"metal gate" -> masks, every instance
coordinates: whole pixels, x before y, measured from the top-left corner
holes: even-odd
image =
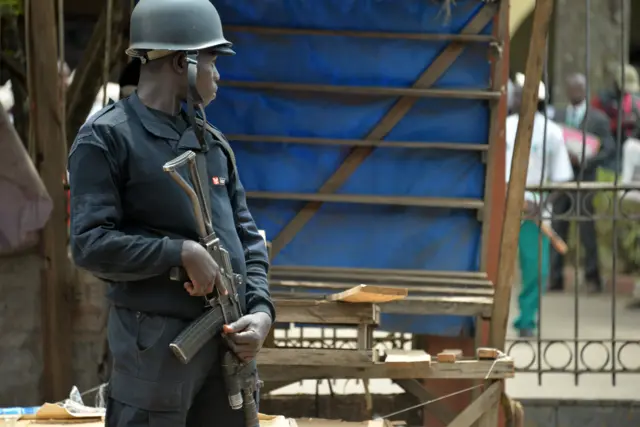
[[[538,225],[537,256],[521,256],[528,243],[520,230],[520,261],[537,259],[537,292],[530,290],[531,266],[521,266],[522,278],[514,283],[511,317],[516,318],[531,307],[531,295],[537,294],[535,309],[539,314],[529,336],[508,335],[507,351],[514,359],[520,379],[525,373],[537,376],[536,381],[526,381],[532,385],[552,384],[560,388],[580,386],[587,391],[577,398],[637,398],[623,393],[609,396],[601,389],[616,386],[630,390],[635,379],[627,375],[640,373],[640,334],[637,327],[640,316],[640,187],[640,145],[638,100],[640,96],[637,73],[625,60],[627,46],[623,43],[616,62],[607,65],[615,79],[611,84],[611,93],[596,93],[588,74],[601,65],[592,60],[590,41],[593,36],[591,24],[595,18],[587,0],[584,28],[586,50],[584,64],[575,64],[575,71],[585,74],[585,109],[552,102],[546,89],[540,109],[544,116],[543,125],[542,175],[558,167],[558,154],[553,152],[549,136],[557,125],[561,125],[574,171],[574,180],[570,182],[551,182],[543,178],[538,183],[526,182],[529,190],[540,196],[542,209],[528,221]],[[618,28],[620,40],[628,40],[626,24],[623,18]],[[602,133],[601,118],[606,119],[610,127],[610,140]],[[572,87],[580,87],[581,75],[572,75]],[[563,257],[558,251],[564,240],[569,251]],[[547,65],[542,79],[545,85],[550,81]],[[625,12],[625,1],[615,0],[619,7]],[[600,152],[590,151],[599,139]],[[566,81],[553,81],[555,85],[570,86]],[[547,250],[548,241],[555,243]],[[549,233],[542,232],[549,225]],[[550,397],[577,397],[555,395]]]

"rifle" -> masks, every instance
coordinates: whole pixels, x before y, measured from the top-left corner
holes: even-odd
[[[185,192],[190,199],[198,228],[200,242],[219,266],[223,290],[216,288],[212,297],[205,297],[206,305],[212,307],[188,326],[170,344],[170,349],[183,364],[189,363],[207,341],[221,333],[224,324],[230,324],[243,316],[237,290],[242,283],[242,276],[233,273],[229,252],[222,247],[220,240],[213,229],[211,216],[205,203],[208,199],[205,194],[206,188],[203,184],[198,168],[200,165],[203,175],[206,171],[204,154],[197,155],[192,151],[188,151],[166,163],[163,168]],[[243,409],[248,427],[259,427],[257,407],[253,394],[256,390],[256,379],[250,370],[252,365],[244,364],[231,350],[226,350],[222,358],[223,375],[230,405],[233,410]],[[189,280],[183,268],[174,266],[170,271],[170,279],[183,282]],[[193,189],[177,171],[186,165]],[[203,160],[199,166],[196,160]]]

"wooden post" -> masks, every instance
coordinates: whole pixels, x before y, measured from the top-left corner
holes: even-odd
[[[32,84],[29,89],[31,126],[36,149],[36,165],[54,205],[51,216],[42,233],[41,240],[43,260],[42,289],[42,323],[44,372],[42,381],[43,399],[53,403],[68,396],[72,382],[71,371],[71,329],[70,316],[71,312],[69,283],[67,274],[68,268],[66,214],[63,181],[66,169],[63,160],[65,151],[59,87],[60,81],[57,62],[58,56],[55,2],[47,0],[31,0],[27,2],[30,25],[26,40],[30,44],[28,66]]]
[[[553,0],[537,0],[533,15],[532,32],[525,72],[525,82],[523,90],[511,170],[510,180],[507,190],[504,221],[500,245],[499,265],[498,276],[495,286],[494,303],[492,313],[490,331],[490,346],[504,350],[506,335],[512,284],[517,252],[518,237],[520,229],[522,202],[524,195],[533,128],[533,122],[538,102],[538,91],[545,58],[546,44],[551,16],[553,9]]]

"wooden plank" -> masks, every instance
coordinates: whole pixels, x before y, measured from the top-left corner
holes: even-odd
[[[441,352],[437,354],[437,359],[438,363],[454,363],[462,359],[463,355],[462,350],[458,349],[446,349]]]
[[[407,275],[402,273],[396,274],[386,274],[382,272],[351,273],[341,274],[337,272],[329,273],[324,272],[286,271],[275,270],[272,274],[273,280],[288,280],[305,281],[321,283],[344,283],[359,284],[363,283],[385,285],[391,284],[396,285],[411,285],[416,287],[433,285],[456,286],[472,288],[492,289],[493,285],[489,280],[485,279],[458,277],[454,275],[448,276]]]
[[[294,83],[271,81],[249,81],[223,80],[218,83],[220,86],[256,90],[268,90],[292,92],[314,93],[344,95],[371,96],[375,97],[382,96],[402,96],[420,98],[478,99],[483,100],[496,100],[501,96],[500,92],[474,89],[422,88],[413,87],[409,88],[397,87],[367,86],[357,86],[328,84]]]
[[[323,194],[335,193],[359,167],[375,148],[371,147],[357,147],[346,157],[341,165],[323,185],[319,188],[318,193]],[[412,86],[416,88],[427,88],[431,86],[438,80],[460,55],[466,46],[459,43],[451,43],[427,68]],[[276,257],[280,252],[294,237],[315,214],[323,204],[319,202],[308,202],[281,231],[272,242],[272,257]],[[384,138],[417,102],[418,98],[412,97],[401,97],[364,139],[373,139],[380,140]],[[495,12],[495,5],[485,5],[476,15],[459,33],[464,34],[479,34],[491,20]]]
[[[338,301],[350,303],[371,303],[373,304],[384,303],[392,301],[400,300],[406,297],[408,293],[408,289],[404,288],[396,288],[368,285],[360,285],[339,293],[325,296],[328,301]]]
[[[491,287],[472,287],[470,288],[462,286],[415,286],[383,283],[375,286],[381,286],[387,288],[398,289],[407,289],[414,296],[426,296],[436,294],[447,296],[493,296],[494,292]],[[272,279],[270,282],[271,289],[281,288],[292,288],[302,292],[306,289],[320,290],[325,293],[337,290],[347,290],[354,287],[354,283],[340,282],[324,282]]]
[[[493,360],[498,359],[501,355],[500,351],[494,348],[481,347],[476,349],[476,357],[481,360]]]
[[[335,203],[358,204],[417,207],[428,208],[443,208],[476,210],[481,209],[485,206],[482,199],[462,198],[427,197],[405,196],[386,196],[355,194],[300,193],[257,191],[246,191],[246,199],[297,201],[316,203]]]
[[[483,393],[460,413],[447,427],[469,427],[485,413],[498,403],[501,391],[501,382],[495,382]]]
[[[358,367],[368,367],[373,364],[372,359],[371,352],[356,350],[328,349],[308,348],[263,348],[260,352],[258,358],[258,364],[283,366],[288,368],[295,366],[330,366],[332,365]]]
[[[365,352],[353,350],[280,348],[276,349],[262,349],[257,359],[263,381],[299,381],[305,379],[350,378],[371,379],[377,378],[400,379],[424,379],[428,378],[451,379],[484,379],[490,372],[490,379],[512,378],[515,372],[512,358],[505,358],[494,361],[465,360],[454,363],[440,364],[423,356],[409,354],[408,356],[396,355],[391,362],[373,363]]]
[[[348,304],[339,302],[320,300],[283,299],[275,297],[274,301],[276,308],[278,322],[331,324],[338,325],[378,325],[380,320],[380,309],[375,305],[367,303],[355,304]]]
[[[490,327],[490,346],[504,350],[506,337],[514,269],[517,259],[517,249],[521,220],[522,198],[525,190],[534,118],[537,110],[539,85],[545,56],[546,45],[553,6],[553,0],[537,0],[533,14],[532,31],[525,71],[526,77],[522,94],[522,102],[519,113],[520,117],[517,130],[511,170],[510,180],[507,191],[504,225],[500,243],[499,268]]]
[[[28,63],[31,84],[29,89],[31,126],[36,148],[36,165],[53,203],[53,212],[41,235],[43,262],[41,291],[43,352],[44,370],[42,379],[44,400],[57,401],[67,397],[72,384],[71,365],[71,289],[69,281],[69,263],[67,252],[66,203],[62,180],[66,173],[64,160],[66,151],[63,135],[60,100],[60,82],[57,61],[56,11],[54,2],[43,0],[32,0],[27,11],[30,31],[27,38],[30,45]]]
[[[346,275],[364,275],[390,277],[398,276],[403,277],[434,277],[457,278],[462,278],[484,280],[488,280],[486,272],[449,271],[402,269],[370,268],[336,267],[314,266],[292,266],[280,265],[271,267],[274,274],[291,273],[298,274],[305,273],[318,273],[332,277],[337,274],[340,278]]]
[[[333,30],[306,28],[291,28],[275,27],[232,25],[225,25],[225,31],[234,32],[246,32],[255,34],[276,35],[280,36],[285,35],[307,35],[333,37],[348,37],[401,40],[442,41],[446,41],[488,43],[495,40],[492,35],[477,35],[441,33],[408,33],[373,31]]]
[[[455,296],[449,297],[431,297],[409,296],[403,300],[391,302],[384,304],[380,307],[382,313],[423,315],[440,314],[488,317],[491,313],[493,306],[493,298],[489,297],[459,297]]]
[[[489,317],[491,313],[493,304],[493,298],[481,296],[411,296],[411,295],[401,300],[389,302],[379,305],[380,313],[403,314],[427,315],[440,314],[457,315]],[[276,297],[307,300],[310,294],[307,292],[289,292],[274,290],[271,291],[272,297]]]
[[[488,151],[488,145],[483,143],[471,143],[416,141],[391,141],[351,139],[337,138],[304,137],[264,135],[256,134],[227,134],[227,139],[232,142],[241,142],[275,144],[293,144],[329,146],[361,146],[374,147],[397,148],[405,148],[429,150],[443,150],[484,152]]]

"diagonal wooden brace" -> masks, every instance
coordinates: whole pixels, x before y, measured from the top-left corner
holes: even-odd
[[[318,190],[318,194],[328,194],[335,193],[349,178],[373,151],[376,147],[355,147],[339,167]],[[412,87],[422,89],[431,87],[446,71],[460,55],[466,46],[460,43],[453,42],[444,49],[419,77]],[[322,202],[308,202],[272,241],[272,260],[288,244],[321,207]],[[393,129],[408,112],[418,100],[418,98],[402,96],[394,105],[380,120],[364,139],[369,140],[381,140]],[[476,15],[462,30],[461,34],[478,34],[489,24],[497,12],[496,5],[487,4]]]

